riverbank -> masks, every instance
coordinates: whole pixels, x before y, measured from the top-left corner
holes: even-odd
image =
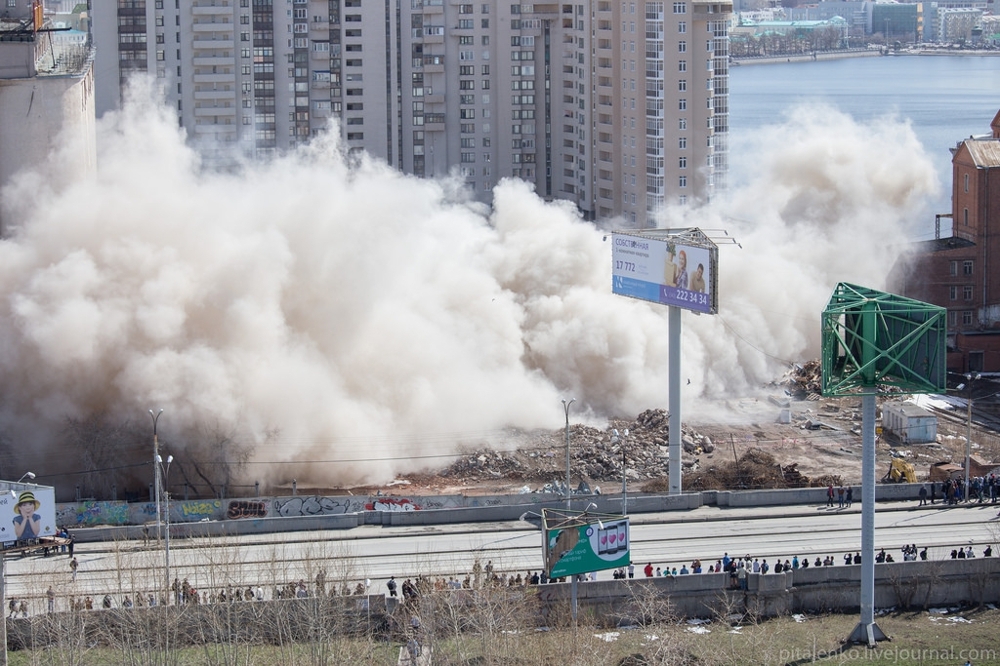
[[[779,64],[795,62],[809,62],[827,60],[838,60],[851,58],[881,56],[882,52],[877,49],[856,49],[840,51],[820,52],[805,54],[773,56],[766,56],[742,58],[731,57],[731,66]]]
[[[838,60],[863,57],[872,57],[885,55],[883,48],[868,48],[840,51],[820,52],[805,54],[773,56],[749,57],[745,58],[731,57],[731,66],[779,64],[799,62],[809,62],[829,60]],[[1000,56],[1000,50],[962,50],[943,48],[911,48],[889,53],[891,57],[913,56]]]

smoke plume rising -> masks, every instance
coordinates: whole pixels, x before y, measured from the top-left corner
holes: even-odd
[[[469,200],[456,183],[411,178],[371,159],[350,165],[330,138],[267,164],[248,164],[236,174],[206,171],[158,100],[148,96],[99,122],[97,176],[73,177],[55,156],[46,170],[24,174],[1,194],[14,231],[0,242],[0,429],[15,457],[33,451],[39,463],[71,473],[85,464],[60,445],[67,421],[102,413],[149,429],[148,408],[164,409],[158,432],[176,454],[221,455],[214,447],[223,439],[251,449],[247,476],[284,484],[292,477],[321,484],[385,481],[429,463],[466,441],[501,444],[503,428],[559,428],[564,418],[560,399],[574,397],[573,420],[627,417],[667,403],[666,309],[610,294],[610,241],[567,204],[543,202],[521,181],[500,182],[491,211]],[[720,316],[683,315],[684,418],[722,418],[718,400],[751,393],[783,371],[782,362],[818,357],[820,315],[837,281],[879,287],[925,195],[937,187],[934,170],[906,123],[890,119],[863,125],[829,107],[802,108],[739,146],[730,180],[739,184],[711,207],[667,210],[661,225],[725,229],[743,245],[724,245],[720,252]]]

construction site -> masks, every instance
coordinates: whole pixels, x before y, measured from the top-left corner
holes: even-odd
[[[786,375],[763,389],[762,397],[726,402],[726,423],[684,422],[682,432],[683,490],[767,489],[856,484],[861,481],[861,398],[822,398],[818,360],[791,369]],[[603,428],[571,423],[568,429],[572,489],[608,493],[620,492],[624,476],[629,492],[666,492],[668,488],[668,415],[665,409],[648,409],[631,420],[613,419]],[[505,449],[485,447],[468,451],[449,466],[397,480],[415,494],[432,493],[490,494],[505,493],[563,493],[566,479],[566,431],[562,428],[549,431],[510,432]],[[936,423],[932,440],[926,441],[878,426],[876,433],[877,477],[884,482],[933,481],[963,477],[969,423],[966,399],[950,395],[932,397],[920,411]],[[970,476],[987,476],[1000,466],[1000,404],[995,395],[1000,389],[990,378],[977,382],[971,429]],[[879,397],[879,424],[884,406],[911,397]]]

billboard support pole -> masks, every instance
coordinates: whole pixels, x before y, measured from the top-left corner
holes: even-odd
[[[577,575],[575,574],[571,576],[571,608],[574,630],[575,632],[577,628],[578,606],[578,586]]]
[[[0,552],[0,613],[3,613],[7,605],[6,596],[5,565],[4,556]],[[2,641],[2,651],[0,651],[0,666],[8,666],[7,637],[6,618],[0,618],[0,624],[2,624],[2,629],[0,629],[0,641]]]
[[[681,308],[674,306],[668,306],[668,429],[669,495],[681,495],[681,416],[680,383],[681,345]]]
[[[865,644],[873,648],[877,641],[885,641],[887,637],[874,620],[874,595],[875,495],[875,429],[876,395],[866,393],[862,398],[863,433],[862,474],[862,518],[861,551],[862,555],[861,576],[860,621],[853,630],[848,640],[856,644]]]

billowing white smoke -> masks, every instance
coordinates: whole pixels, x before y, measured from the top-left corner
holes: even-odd
[[[235,428],[259,461],[356,461],[313,468],[327,483],[386,480],[466,441],[489,439],[507,426],[558,428],[563,421],[561,398],[576,397],[575,418],[632,417],[644,409],[667,405],[666,311],[610,294],[610,242],[565,204],[543,202],[519,181],[499,183],[492,212],[467,201],[456,184],[411,178],[373,161],[348,169],[338,148],[327,140],[266,165],[249,165],[237,175],[206,172],[157,101],[148,98],[101,122],[97,177],[76,179],[55,161],[46,174],[26,174],[2,194],[17,227],[0,245],[0,428],[16,446],[47,447],[65,419],[100,412],[142,420],[148,407],[165,409],[159,428],[177,446],[210,423]],[[935,186],[933,169],[906,124],[890,121],[862,126],[830,109],[812,108],[761,134],[744,158],[754,169],[725,201],[697,211],[669,211],[663,225],[725,228],[743,244],[721,248],[720,317],[684,315],[685,415],[714,412],[701,399],[740,395],[781,373],[780,359],[802,360],[818,356],[818,316],[839,280],[880,287],[910,215]],[[270,478],[282,481],[283,468],[272,467]]]

